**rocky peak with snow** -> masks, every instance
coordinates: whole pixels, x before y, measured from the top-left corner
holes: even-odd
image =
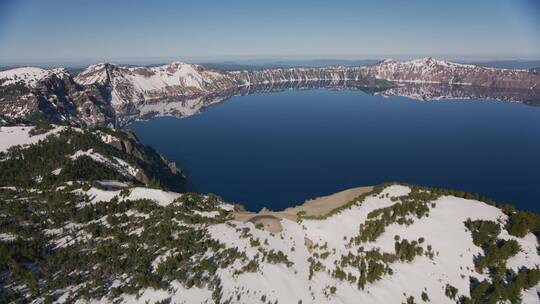
[[[211,75],[206,75],[203,70],[198,66],[176,61],[170,64],[152,67],[127,67],[110,64],[101,64],[90,66],[75,77],[75,81],[82,85],[86,85],[95,84],[110,92],[111,98],[111,104],[114,106],[122,106],[128,103],[174,96],[200,94],[206,92],[206,87],[212,83]]]
[[[105,85],[109,84],[110,80],[110,75],[112,75],[114,69],[116,69],[116,65],[108,63],[99,63],[97,64],[91,65],[81,72],[75,77],[76,82],[82,85],[90,85],[92,84]]]

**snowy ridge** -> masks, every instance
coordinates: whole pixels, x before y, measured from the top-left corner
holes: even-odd
[[[0,80],[4,80],[3,84],[7,85],[16,83],[20,81],[28,85],[33,86],[41,79],[49,74],[49,71],[44,69],[33,67],[23,67],[4,71],[0,71]]]
[[[86,85],[96,84],[111,87],[112,105],[119,105],[131,102],[163,97],[186,94],[192,94],[204,92],[206,84],[212,81],[213,73],[204,73],[198,70],[198,66],[175,61],[170,64],[154,67],[125,67],[109,64],[99,64],[90,66],[84,71],[77,75],[75,79],[79,84]]]
[[[17,83],[21,82],[28,86],[33,87],[42,79],[54,74],[59,75],[63,75],[68,73],[63,68],[51,69],[50,70],[34,67],[22,67],[4,71],[0,71],[0,85],[8,85]]]
[[[386,59],[376,64],[365,67],[366,73],[375,77],[397,82],[407,83],[450,84],[496,87],[534,89],[540,82],[540,76],[533,73],[527,70],[517,69],[498,69],[468,64],[464,64],[435,59],[431,57],[423,58],[402,62],[398,62],[392,59]]]

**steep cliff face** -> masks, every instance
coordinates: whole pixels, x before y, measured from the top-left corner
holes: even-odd
[[[258,85],[272,83],[297,82],[318,82],[322,81],[339,82],[347,81],[352,82],[356,82],[367,87],[388,87],[392,85],[389,82],[374,78],[366,75],[362,67],[347,67],[337,66],[335,67],[313,68],[279,68],[250,71],[236,71],[228,72],[229,77],[233,78],[237,83],[245,85]]]
[[[93,125],[107,122],[114,113],[109,104],[106,92],[102,92],[95,86],[84,86],[77,84],[71,76],[63,69],[46,70],[37,68],[20,68],[0,73],[0,114],[9,118],[18,118],[39,115],[53,122],[60,122],[64,121],[71,122],[81,125]]]

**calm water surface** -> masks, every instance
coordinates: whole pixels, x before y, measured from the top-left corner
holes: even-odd
[[[263,207],[278,210],[311,198],[362,185],[372,185],[387,181],[396,181],[461,190],[480,194],[500,202],[512,203],[519,208],[540,212],[540,108],[519,104],[484,101],[458,100],[419,102],[403,97],[382,98],[357,91],[314,90],[310,91],[292,91],[235,97],[221,104],[209,108],[201,114],[182,119],[158,118],[150,121],[133,123],[127,127],[135,131],[143,143],[153,146],[184,169],[188,179],[188,191],[218,194],[228,201],[241,203],[251,210],[258,210]]]

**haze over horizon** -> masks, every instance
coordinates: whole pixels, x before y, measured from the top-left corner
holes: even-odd
[[[230,61],[253,62],[268,60],[351,59],[379,59],[389,57],[400,59],[429,56],[458,61],[540,59],[540,3],[531,0],[507,1],[476,1],[472,3],[462,0],[444,3],[427,1],[402,2],[398,1],[341,1],[329,3],[322,1],[307,1],[260,3],[242,0],[231,3],[216,1],[162,1],[155,3],[140,1],[87,1],[59,0],[45,1],[25,0],[21,1],[1,0],[0,5],[0,64],[86,64],[105,61],[120,63],[139,63],[146,64],[181,60],[191,62],[209,62]]]

